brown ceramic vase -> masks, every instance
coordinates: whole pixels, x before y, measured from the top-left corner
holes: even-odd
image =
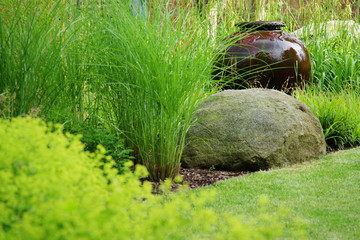
[[[283,91],[287,93],[291,93],[295,87],[302,87],[309,79],[311,75],[311,61],[309,53],[304,44],[296,37],[280,29],[286,25],[281,22],[270,22],[258,21],[256,22],[247,22],[236,24],[241,29],[228,38],[232,43],[225,51],[217,60],[215,65],[217,70],[213,72],[215,80],[219,80],[223,89],[239,89],[251,87],[263,87],[275,89]]]

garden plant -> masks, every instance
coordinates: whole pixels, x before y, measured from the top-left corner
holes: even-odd
[[[104,148],[100,146],[95,153],[85,152],[79,136],[68,134],[64,135],[60,125],[48,125],[40,119],[20,118],[9,120],[0,120],[0,179],[2,183],[0,187],[0,239],[104,239],[267,239],[275,237],[304,237],[304,232],[301,225],[285,227],[282,218],[288,218],[287,214],[280,210],[272,212],[266,210],[265,199],[259,199],[258,216],[248,219],[238,215],[219,214],[203,205],[213,200],[215,191],[202,192],[199,196],[189,196],[187,192],[156,196],[151,193],[152,187],[148,181],[143,183],[138,179],[147,176],[147,171],[144,166],[137,165],[133,173],[128,169],[132,162],[127,162],[124,173],[120,175],[112,166],[111,157],[106,157]],[[169,191],[169,180],[162,188],[163,192]]]
[[[222,40],[236,31],[235,22],[259,20],[285,22],[287,33],[304,28],[301,39],[309,50],[312,60],[312,78],[305,88],[296,90],[292,96],[308,105],[321,122],[329,149],[336,150],[358,146],[360,141],[360,109],[358,105],[360,81],[360,39],[345,27],[335,27],[336,37],[329,33],[323,23],[330,21],[353,21],[358,24],[358,1],[328,0],[298,0],[296,4],[289,0],[168,1],[162,0],[132,1],[38,0],[2,0],[0,4],[0,181],[0,218],[0,239],[44,239],[54,234],[54,239],[69,238],[120,239],[117,233],[122,231],[124,238],[151,239],[183,239],[188,235],[195,239],[227,236],[236,239],[239,234],[246,239],[261,239],[301,237],[330,238],[331,225],[318,233],[311,227],[309,235],[304,235],[302,221],[297,219],[298,215],[305,218],[315,217],[319,227],[324,220],[320,211],[301,215],[301,207],[292,204],[289,216],[274,208],[273,214],[264,209],[251,219],[238,217],[238,213],[225,211],[230,205],[203,205],[204,196],[189,202],[189,193],[179,193],[156,197],[150,194],[151,188],[149,183],[140,184],[138,178],[145,177],[147,171],[149,180],[165,182],[178,176],[186,135],[198,105],[210,95],[222,90],[212,76],[216,54],[230,44]],[[230,184],[216,187],[220,191],[240,192],[237,188]],[[320,172],[334,166],[324,160],[314,171]],[[257,202],[260,194],[246,191],[249,196],[246,201]],[[358,193],[351,178],[343,188]],[[350,227],[350,234],[338,235],[350,239],[360,233]],[[354,156],[350,175],[359,168]],[[131,167],[135,175],[128,168],[132,161],[145,167]],[[288,204],[288,200],[275,200],[275,205]],[[242,181],[267,181],[260,177],[254,180],[250,177]],[[336,178],[334,171],[322,177]],[[334,203],[343,206],[340,198],[335,198]],[[224,216],[218,213],[217,208],[224,209]],[[278,183],[274,181],[269,188],[276,188]],[[342,195],[346,201],[353,197]],[[254,206],[240,205],[253,210]],[[208,223],[200,223],[205,219],[210,219]],[[287,218],[285,226],[281,219]]]

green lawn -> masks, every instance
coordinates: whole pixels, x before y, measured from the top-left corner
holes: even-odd
[[[235,178],[221,182],[211,187],[207,187],[200,191],[206,191],[214,187],[218,192],[216,200],[208,206],[213,209],[220,212],[229,211],[233,214],[243,213],[247,217],[257,212],[259,197],[265,195],[269,200],[269,210],[275,210],[284,206],[290,210],[290,217],[305,219],[309,238],[312,239],[360,239],[360,148],[343,151],[328,155],[314,162],[297,165],[286,168],[254,173],[243,177]]]

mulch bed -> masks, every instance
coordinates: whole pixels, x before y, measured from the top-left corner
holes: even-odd
[[[242,172],[220,171],[216,170],[196,169],[190,169],[180,168],[180,173],[183,177],[183,182],[184,182],[188,183],[189,187],[193,189],[209,185],[212,185],[220,181],[221,181],[235,177],[238,177],[247,174],[249,174],[249,172]]]
[[[221,181],[235,177],[239,177],[244,175],[251,174],[251,172],[247,171],[240,172],[224,171],[213,170],[201,169],[187,169],[181,167],[180,174],[183,178],[183,183],[172,183],[172,191],[176,191],[178,187],[187,184],[190,189],[194,189],[214,184]],[[153,193],[156,194],[162,193],[159,189],[160,183],[156,182],[153,182]],[[332,149],[327,149],[327,154],[333,153],[342,150],[348,150],[354,147],[348,147],[350,148]]]
[[[177,187],[184,185],[188,185],[190,189],[200,188],[208,185],[212,185],[218,182],[235,177],[244,176],[242,175],[250,174],[250,172],[242,172],[220,171],[216,170],[196,169],[192,169],[180,168],[180,174],[183,178],[183,183],[172,183],[172,191],[176,191]],[[160,193],[159,187],[161,183],[153,182],[153,193],[156,194]]]

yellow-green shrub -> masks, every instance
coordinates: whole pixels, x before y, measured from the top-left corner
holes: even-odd
[[[151,195],[151,184],[146,182],[142,185],[138,178],[147,175],[145,167],[137,166],[134,173],[128,171],[121,176],[107,163],[102,163],[104,150],[101,146],[97,153],[90,154],[83,151],[83,146],[79,140],[79,136],[68,135],[64,136],[60,127],[56,126],[49,127],[39,119],[23,118],[16,118],[11,121],[0,119],[0,239],[77,239],[240,239],[266,239],[283,236],[284,232],[277,215],[261,213],[255,219],[245,222],[239,217],[217,214],[203,205],[214,196],[213,192],[203,192],[198,196],[184,192],[162,196]]]

